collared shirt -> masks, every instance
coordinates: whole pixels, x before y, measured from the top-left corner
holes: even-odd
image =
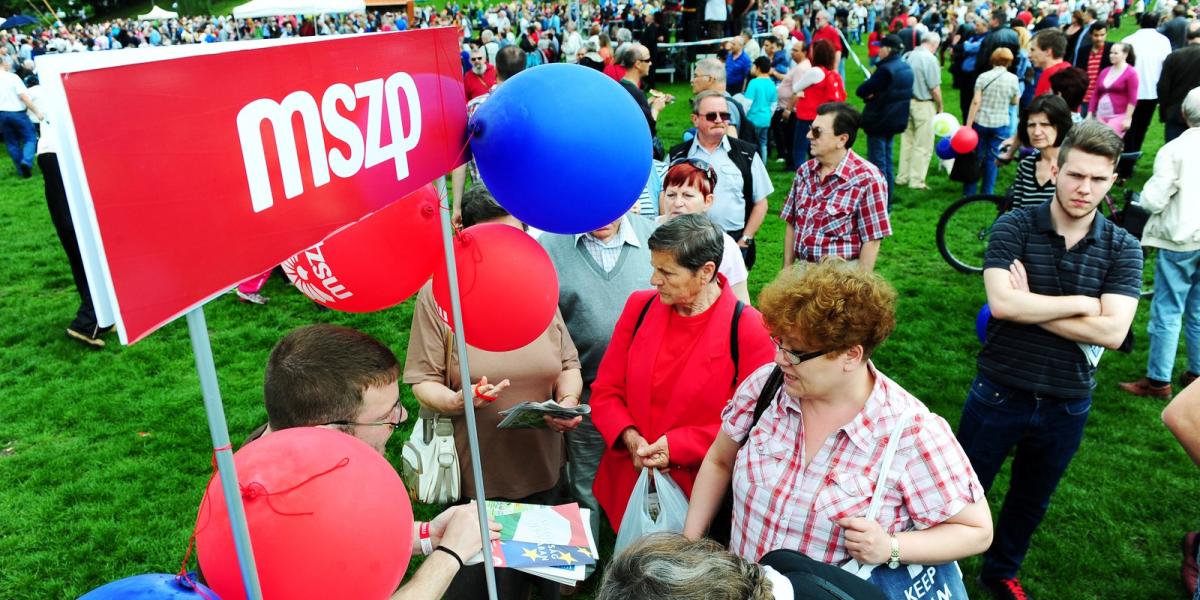
[[[601,241],[590,232],[575,235],[575,241],[577,245],[582,241],[585,248],[591,256],[601,267],[605,273],[611,272],[618,260],[625,244],[640,248],[641,244],[626,216],[622,216],[617,233],[606,241]]]
[[[717,184],[714,190],[714,202],[708,213],[709,218],[724,231],[729,232],[745,229],[745,204],[742,173],[729,157],[731,145],[727,137],[723,137],[721,143],[710,153],[702,147],[698,140],[691,144],[687,158],[698,158],[709,163],[717,175]],[[775,190],[765,166],[756,152],[751,161],[752,193],[754,200],[764,199]]]
[[[1030,291],[1036,294],[1055,296],[1078,295],[1099,298],[1104,294],[1117,294],[1139,299],[1142,282],[1142,253],[1139,241],[1096,211],[1091,228],[1084,238],[1068,249],[1064,238],[1055,230],[1051,216],[1052,200],[1033,207],[1013,210],[1001,216],[993,226],[984,258],[984,269],[1008,269],[1017,258],[1025,267]],[[1079,399],[1088,396],[1094,386],[1094,370],[1076,342],[1057,335],[1037,325],[992,319],[987,326],[987,337],[977,360],[979,372],[995,383],[1018,390],[1063,399]]]
[[[804,465],[805,429],[801,403],[781,388],[751,431],[750,427],[757,398],[775,365],[763,365],[744,381],[722,413],[722,432],[741,445],[732,473],[733,515],[730,551],[754,562],[773,549],[791,549],[828,564],[838,564],[849,558],[837,518],[864,516],[877,481],[887,489],[878,521],[886,532],[927,529],[946,521],[984,496],[984,490],[947,422],[867,362],[875,384],[861,412],[825,440],[808,465]],[[899,417],[911,415],[890,468],[881,481],[878,469],[887,440]]]
[[[795,250],[797,259],[815,263],[829,254],[850,260],[857,258],[864,243],[892,235],[887,210],[887,183],[876,167],[850,150],[833,172],[822,178],[820,162],[813,158],[800,166],[780,216],[795,230]]]
[[[933,54],[923,46],[918,46],[904,57],[905,62],[909,65],[913,72],[914,77],[913,84],[913,99],[926,101],[933,100],[932,91],[940,87],[941,81],[941,68]]]
[[[974,90],[982,95],[981,105],[976,114],[975,122],[981,126],[990,127],[1008,127],[1010,120],[1010,108],[1013,104],[1012,100],[1019,95],[1019,82],[1016,76],[1003,67],[994,67],[978,77]]]

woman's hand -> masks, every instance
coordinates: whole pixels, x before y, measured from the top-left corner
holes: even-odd
[[[509,380],[505,379],[498,383],[493,385],[488,383],[486,376],[482,376],[473,389],[473,404],[476,409],[499,399],[502,393],[510,384]],[[460,391],[459,403],[463,402]]]
[[[634,469],[640,472],[644,465],[642,458],[637,451],[641,448],[648,445],[646,441],[635,428],[630,427],[622,432],[622,439],[631,457]]]
[[[652,468],[667,469],[669,465],[669,454],[667,437],[664,435],[653,444],[648,444],[644,438],[636,453],[641,458],[643,466]]]
[[[836,524],[844,529],[845,547],[851,556],[863,564],[882,564],[889,561],[891,554],[891,544],[890,537],[877,522],[860,517],[838,519]]]
[[[575,430],[582,421],[582,415],[568,419],[545,416],[543,418],[550,429],[559,433],[564,433]],[[566,408],[571,408],[579,405],[579,399],[573,395],[568,395],[559,400],[558,404]]]

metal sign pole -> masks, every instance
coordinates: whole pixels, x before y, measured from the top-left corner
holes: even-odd
[[[263,600],[236,473],[226,420],[221,399],[203,308],[197,307],[186,314],[187,321],[216,460],[224,498],[229,516],[236,550],[246,596],[249,600]]]
[[[480,528],[486,580],[490,600],[498,600],[490,542],[490,533],[486,508],[486,497],[482,475],[477,429],[474,413],[474,398],[467,357],[455,256],[453,252],[451,214],[444,176],[437,179],[435,183],[440,201],[442,235],[455,340],[460,367],[460,373],[464,402],[464,414],[467,427]]]

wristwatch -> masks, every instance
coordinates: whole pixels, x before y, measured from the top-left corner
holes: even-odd
[[[753,236],[749,236],[743,235],[739,241],[753,242],[754,239]]]
[[[890,556],[886,566],[892,569],[898,568],[900,565],[900,556],[898,539],[893,533],[890,537],[890,543],[891,547]]]

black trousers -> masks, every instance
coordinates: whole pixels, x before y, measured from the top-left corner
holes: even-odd
[[[60,242],[67,256],[76,289],[81,301],[75,317],[70,326],[72,329],[95,337],[99,329],[76,235],[56,154],[46,153],[37,156],[38,167],[43,176],[45,194],[51,219]]]
[[[1124,149],[1125,153],[1141,151],[1145,137],[1154,115],[1158,104],[1157,99],[1151,100],[1138,100],[1132,119],[1131,125],[1124,137]],[[1127,178],[1132,177],[1134,162],[1129,160],[1122,160],[1118,167],[1118,173],[1120,177]]]

